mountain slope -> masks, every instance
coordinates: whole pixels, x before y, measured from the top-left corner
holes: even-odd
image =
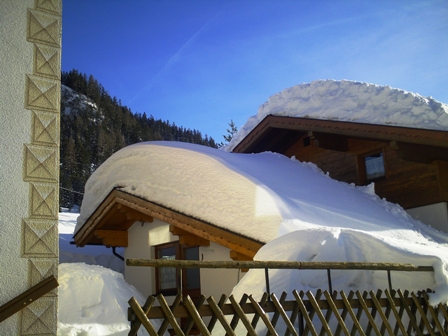
[[[200,144],[212,147],[217,147],[214,139],[206,135],[202,136],[201,132],[180,127],[173,123],[139,113],[135,114],[127,107],[122,105],[120,100],[115,97],[111,97],[101,84],[91,75],[87,78],[85,74],[79,73],[76,69],[61,74],[61,111],[60,174],[60,205],[64,207],[71,207],[75,204],[80,205],[83,197],[85,182],[98,166],[119,149],[134,143],[153,140],[165,140],[186,142]]]

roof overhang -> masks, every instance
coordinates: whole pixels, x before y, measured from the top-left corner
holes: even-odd
[[[255,153],[265,151],[272,151],[282,153],[304,135],[311,132],[314,137],[321,138],[320,142],[323,148],[346,151],[346,138],[354,138],[386,142],[391,143],[407,153],[410,149],[413,157],[420,156],[421,161],[442,160],[448,160],[448,132],[444,131],[393,126],[340,121],[268,115],[234,148],[232,152],[245,153]],[[411,150],[409,144],[413,145]]]
[[[256,240],[241,235],[200,220],[117,189],[113,189],[109,194],[101,203],[74,236],[74,241],[76,245],[80,247],[92,244],[98,244],[110,247],[126,247],[128,244],[127,230],[137,221],[152,223],[154,217],[169,224],[177,229],[170,228],[172,232],[185,235],[187,233],[201,239],[210,241],[226,247],[233,251],[240,253],[246,256],[253,257],[256,253],[264,244]]]

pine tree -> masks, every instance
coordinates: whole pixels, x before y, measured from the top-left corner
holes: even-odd
[[[238,130],[233,120],[231,119],[230,123],[228,124],[230,128],[228,128],[226,129],[227,133],[226,135],[223,135],[223,137],[225,141],[225,143],[221,143],[220,146],[222,146],[226,145],[231,141],[234,136],[238,131]]]

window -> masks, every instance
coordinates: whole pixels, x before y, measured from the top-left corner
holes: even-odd
[[[176,260],[199,260],[199,247],[186,247],[180,246],[179,242],[174,242],[155,246],[155,255],[157,259]],[[168,267],[158,267],[156,270],[156,291],[165,295],[174,295],[178,293],[180,285],[179,279],[180,275],[176,268]],[[193,298],[200,296],[200,272],[199,268],[188,268],[183,270],[182,275],[182,292],[189,295]]]
[[[166,267],[161,267],[156,269],[156,287],[157,293],[162,293],[166,295],[172,295],[178,292],[178,277],[177,273],[176,268]],[[175,243],[164,244],[155,247],[155,254],[157,259],[162,259],[171,260],[180,259],[176,257],[178,256],[179,245],[176,241]]]
[[[368,181],[371,180],[375,179],[379,177],[385,176],[385,170],[383,153],[379,153],[370,155],[364,157],[366,172],[366,177]]]
[[[362,185],[369,183],[370,181],[374,181],[382,178],[386,176],[385,162],[384,155],[383,151],[377,151],[366,154],[358,156],[358,172],[359,184]]]

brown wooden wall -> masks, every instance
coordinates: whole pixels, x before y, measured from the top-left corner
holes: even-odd
[[[440,202],[448,200],[448,161],[437,161],[427,164],[409,161],[401,159],[399,149],[391,146],[388,142],[373,141],[358,139],[348,139],[348,151],[343,152],[320,148],[311,140],[310,146],[304,146],[304,136],[287,150],[284,154],[290,157],[294,155],[299,160],[314,163],[324,171],[329,173],[332,178],[349,183],[360,185],[367,184],[363,178],[358,161],[359,156],[382,150],[385,160],[386,176],[374,181],[376,193],[382,198],[386,198],[390,202],[397,203],[406,209]]]

